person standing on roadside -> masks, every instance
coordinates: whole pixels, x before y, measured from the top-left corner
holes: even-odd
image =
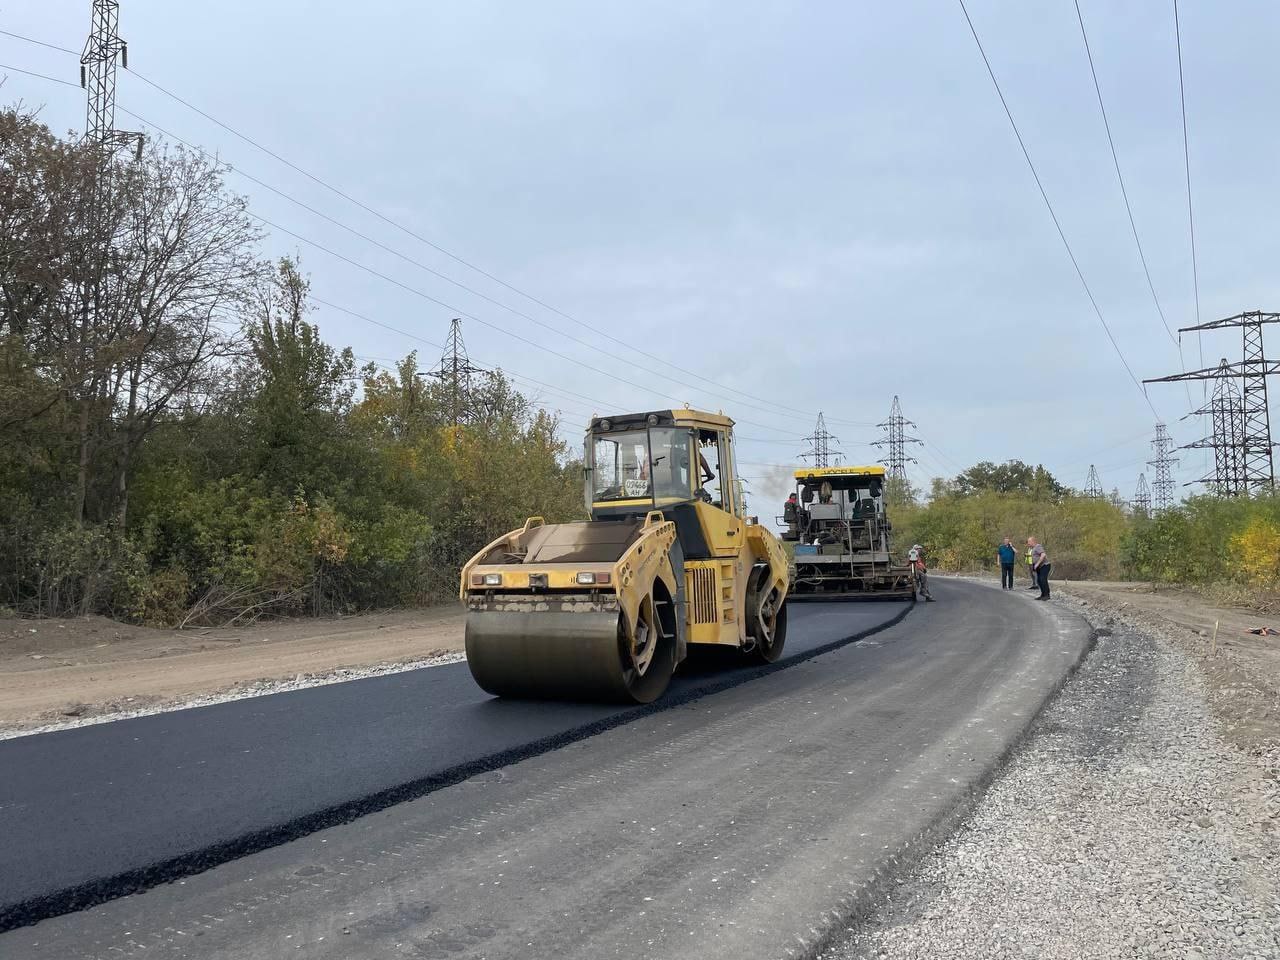
[[[1014,586],[1014,568],[1017,557],[1016,551],[1009,537],[1005,537],[997,552],[1001,570],[1001,581],[1002,589],[1012,590]]]
[[[1037,583],[1037,579],[1033,564],[1034,559],[1031,547],[1028,545],[1025,555],[1025,562],[1027,571],[1029,578],[1029,589],[1034,591],[1039,589]],[[1027,543],[1030,544],[1030,539]]]
[[[1031,550],[1033,561],[1032,566],[1040,592],[1037,600],[1050,600],[1049,578],[1051,567],[1048,554],[1035,538],[1031,536],[1027,542]]]

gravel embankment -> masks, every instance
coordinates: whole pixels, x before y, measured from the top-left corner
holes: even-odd
[[[1043,715],[1026,746],[990,790],[966,825],[903,880],[880,908],[821,956],[835,960],[871,957],[911,958],[1096,957],[1269,958],[1280,957],[1280,755],[1275,744],[1251,755],[1229,744],[1211,708],[1203,675],[1186,654],[1149,627],[1141,629],[1092,606],[1084,612],[1117,631],[1102,638],[1080,671]]]

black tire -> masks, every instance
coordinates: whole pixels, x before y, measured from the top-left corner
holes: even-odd
[[[747,615],[751,618],[747,629],[752,644],[746,653],[755,660],[766,663],[774,663],[781,657],[785,644],[787,628],[787,608],[785,595],[778,599],[771,596],[772,604],[766,614],[766,619],[763,623],[758,614],[760,607],[760,591],[768,589],[773,595],[777,592],[770,582],[770,572],[768,567],[761,567],[752,575],[747,595]]]
[[[654,611],[651,624],[646,622],[642,611],[639,624],[654,633],[652,641],[655,647],[643,673],[637,672],[630,653],[624,616],[620,612],[618,620],[618,647],[620,680],[625,693],[621,700],[644,704],[653,702],[666,691],[676,666],[676,638],[662,629],[660,617]]]
[[[784,597],[776,613],[776,622],[773,641],[767,650],[763,649],[758,650],[758,655],[761,660],[767,663],[774,663],[781,657],[785,646],[787,627],[787,601]]]

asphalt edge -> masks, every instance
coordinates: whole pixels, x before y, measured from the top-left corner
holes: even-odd
[[[241,858],[421,797],[478,775],[496,770],[664,711],[789,668],[867,638],[901,623],[915,607],[916,600],[904,603],[901,611],[882,623],[781,660],[714,679],[673,696],[551,736],[499,752],[271,826],[142,867],[9,904],[0,905],[0,933],[36,924],[43,920],[75,912],[185,878]]]
[[[1100,638],[1112,636],[1111,628],[1096,628],[1081,614],[1058,607],[1057,611],[1081,622],[1089,632],[1078,656],[1050,690],[1039,707],[1028,719],[1025,725],[957,797],[954,804],[915,835],[903,843],[875,872],[871,880],[863,884],[857,893],[842,897],[837,907],[826,911],[814,938],[806,941],[803,952],[794,955],[794,960],[819,960],[826,951],[847,936],[853,927],[869,918],[892,890],[971,817],[989,789],[1038,732],[1044,714],[1094,651]],[[994,589],[993,583],[986,588]]]

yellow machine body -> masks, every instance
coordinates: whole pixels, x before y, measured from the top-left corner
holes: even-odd
[[[744,515],[734,461],[732,421],[723,415],[680,409],[593,419],[587,431],[584,474],[590,520],[548,526],[536,517],[482,549],[462,569],[460,595],[467,608],[466,648],[473,675],[486,691],[509,696],[648,701],[660,695],[691,644],[730,647],[768,662],[777,659],[785,642],[788,560],[779,539]]]

